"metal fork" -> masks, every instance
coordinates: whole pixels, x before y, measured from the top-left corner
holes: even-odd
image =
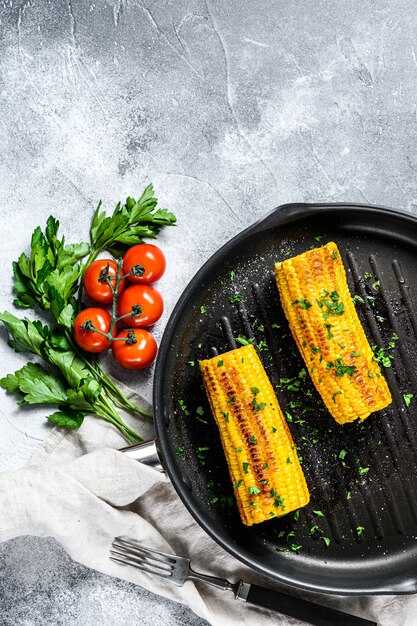
[[[113,540],[110,559],[124,565],[130,565],[143,571],[171,581],[181,587],[189,578],[207,583],[224,591],[233,591],[235,599],[246,601],[257,606],[277,611],[285,615],[297,618],[315,626],[333,626],[339,623],[345,626],[378,626],[374,622],[273,590],[241,581],[232,583],[226,579],[207,575],[196,572],[190,567],[190,559],[174,555],[150,548],[131,538],[123,537],[118,537]]]

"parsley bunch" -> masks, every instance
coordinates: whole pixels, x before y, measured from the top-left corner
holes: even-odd
[[[19,397],[19,404],[41,404],[56,405],[59,410],[48,416],[49,420],[60,426],[79,428],[86,414],[94,414],[116,425],[132,444],[142,439],[124,423],[117,411],[119,407],[152,420],[152,415],[141,409],[129,400],[102,369],[95,355],[84,352],[75,344],[73,337],[73,321],[82,308],[82,278],[85,270],[104,249],[119,257],[130,245],[141,243],[144,237],[155,238],[163,226],[175,224],[176,216],[165,209],[156,209],[157,201],[153,194],[153,188],[150,184],[137,201],[129,197],[123,205],[119,203],[110,216],[101,210],[101,201],[94,214],[90,234],[90,243],[66,244],[65,239],[58,236],[59,222],[53,217],[49,216],[44,232],[38,226],[32,235],[30,255],[22,253],[17,261],[13,263],[15,299],[14,303],[17,308],[39,309],[48,313],[49,324],[19,318],[7,312],[0,314],[0,320],[6,327],[10,336],[9,344],[15,351],[34,354],[49,366],[47,370],[39,363],[29,363],[16,372],[0,380],[0,386]]]

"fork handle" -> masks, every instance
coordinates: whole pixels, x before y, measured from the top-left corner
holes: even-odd
[[[211,585],[224,591],[231,591],[236,592],[237,585],[232,584],[226,579],[212,576],[203,574],[195,571],[190,568],[187,579],[193,579],[201,581]]]
[[[314,626],[335,626],[335,624],[343,624],[343,626],[378,626],[375,622],[371,621],[305,600],[270,589],[255,585],[250,585],[241,581],[235,598],[244,600],[253,605],[273,610],[285,615],[296,618]]]

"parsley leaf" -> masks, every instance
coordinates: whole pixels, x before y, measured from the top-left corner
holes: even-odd
[[[124,247],[134,245],[142,242],[144,237],[156,237],[162,226],[169,226],[175,224],[177,217],[166,209],[156,209],[157,200],[154,196],[154,187],[150,184],[146,188],[141,196],[137,201],[129,196],[123,206],[119,202],[110,217],[101,208],[102,203],[100,202],[94,214],[91,229],[91,239],[92,249],[96,251],[110,250],[115,256],[119,256]]]

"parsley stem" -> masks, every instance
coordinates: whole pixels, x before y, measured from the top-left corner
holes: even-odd
[[[97,407],[94,405],[94,410],[104,419],[110,422],[119,428],[127,439],[133,443],[138,443],[143,442],[143,439],[138,435],[126,424],[125,424],[109,401],[104,397],[99,397],[96,402]]]
[[[147,411],[143,410],[126,397],[116,384],[112,380],[103,370],[98,363],[96,358],[92,354],[88,360],[84,354],[75,343],[71,334],[68,330],[65,330],[65,336],[72,349],[80,358],[93,375],[103,386],[110,395],[115,405],[130,412],[135,413],[140,415],[148,420],[153,421],[153,415]]]

